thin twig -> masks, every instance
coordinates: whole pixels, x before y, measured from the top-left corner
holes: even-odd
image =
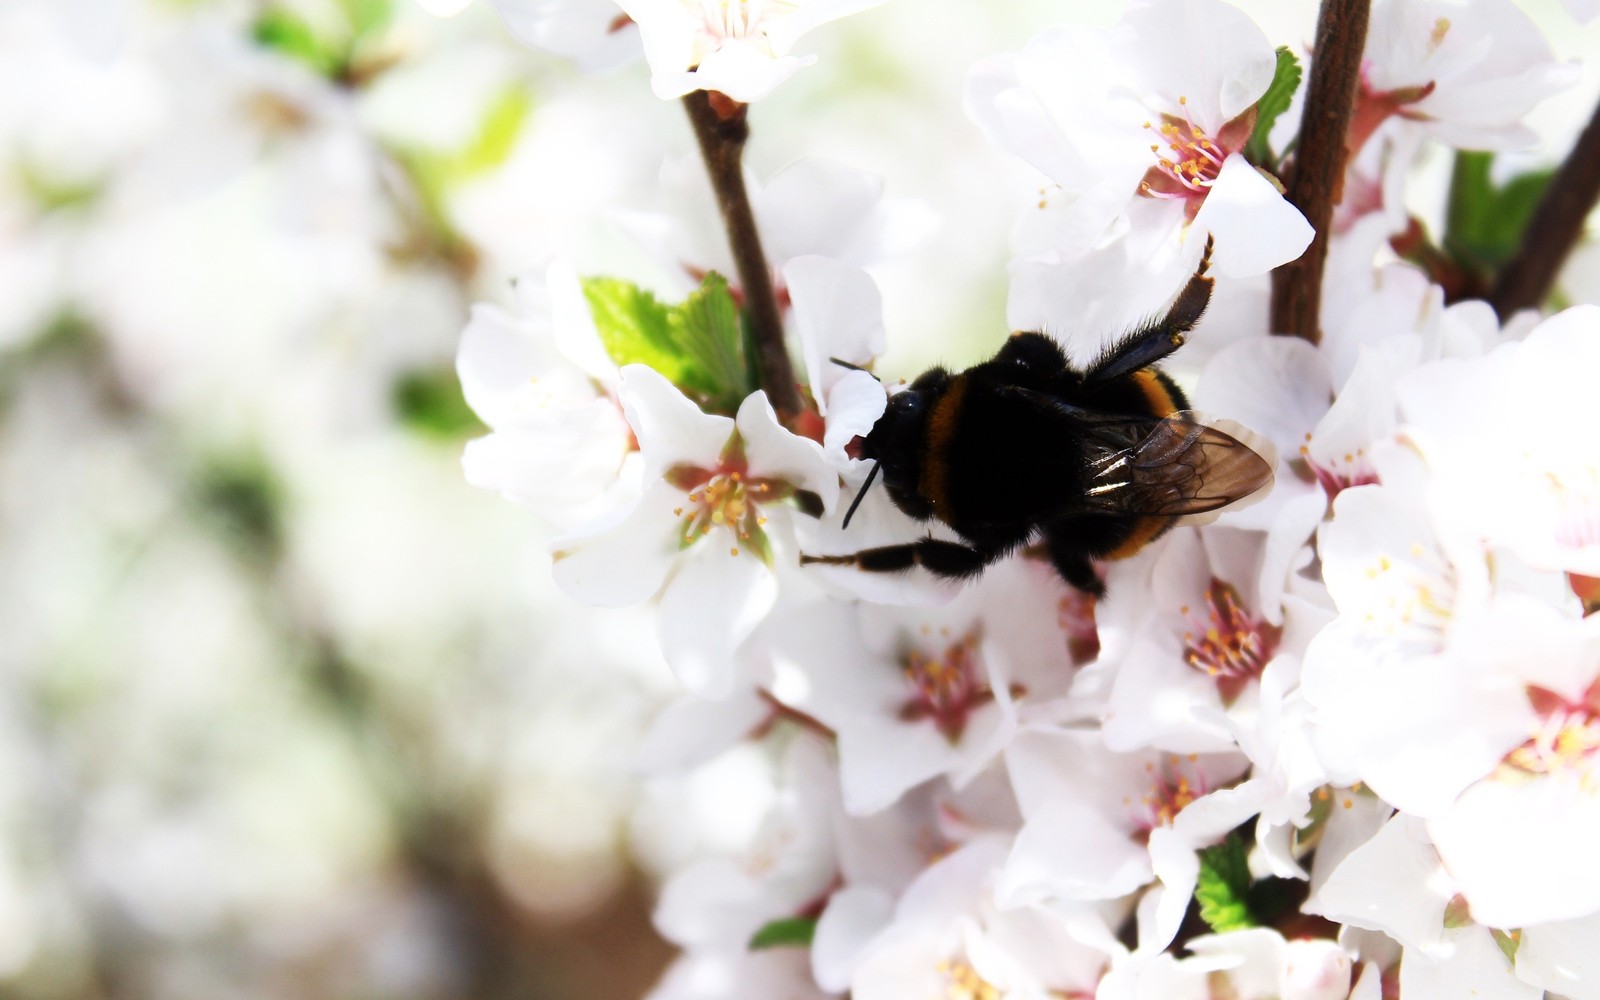
[[[1581,234],[1586,217],[1600,199],[1600,106],[1595,112],[1563,164],[1550,183],[1523,232],[1517,252],[1499,273],[1488,300],[1503,321],[1521,309],[1537,307],[1547,300],[1556,277]]]
[[[694,91],[682,98],[711,180],[729,239],[750,331],[760,383],[781,420],[788,424],[800,411],[802,406],[784,339],[781,317],[767,261],[763,251],[742,173],[742,152],[748,136],[747,107],[707,91]]]
[[[1370,0],[1323,0],[1319,13],[1309,81],[1292,173],[1287,186],[1286,199],[1300,210],[1314,230],[1314,239],[1300,258],[1275,270],[1272,280],[1271,329],[1277,333],[1298,336],[1314,344],[1320,341],[1319,315],[1322,279],[1328,246],[1328,234],[1334,206],[1339,202],[1347,156],[1346,140],[1356,94],[1369,14]]]

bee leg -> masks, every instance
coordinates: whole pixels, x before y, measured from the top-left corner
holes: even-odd
[[[1046,548],[1052,563],[1062,578],[1070,585],[1097,598],[1104,597],[1105,588],[1093,565],[1089,551],[1077,539],[1066,537],[1061,531],[1046,531]]]
[[[888,572],[903,571],[919,564],[938,576],[951,579],[965,579],[977,576],[989,564],[999,557],[999,553],[991,554],[959,543],[926,537],[918,542],[863,550],[854,554],[816,556],[804,555],[800,557],[801,564],[852,565],[869,572]]]
[[[1195,272],[1162,316],[1145,321],[1114,344],[1090,367],[1085,376],[1086,381],[1108,381],[1148,367],[1173,353],[1186,342],[1186,334],[1196,326],[1208,307],[1214,281],[1208,274],[1214,240],[1208,236],[1202,258]]]

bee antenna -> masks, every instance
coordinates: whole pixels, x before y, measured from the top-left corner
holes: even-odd
[[[881,382],[876,375],[864,367],[838,358],[830,356],[829,360],[833,363],[839,366],[850,370],[865,372]]]
[[[852,518],[874,480],[879,470],[879,463],[875,463],[847,511],[843,520],[842,529],[847,529]]]

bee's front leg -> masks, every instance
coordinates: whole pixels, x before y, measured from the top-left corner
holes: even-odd
[[[921,566],[938,576],[951,579],[967,579],[977,576],[984,568],[1004,553],[998,552],[991,553],[959,543],[925,537],[917,542],[867,549],[852,554],[814,556],[801,554],[800,564],[851,565],[868,572],[894,572]]]
[[[1208,274],[1213,246],[1212,238],[1208,236],[1201,260],[1196,270],[1163,315],[1145,322],[1112,345],[1087,371],[1086,380],[1092,382],[1107,382],[1155,364],[1174,352],[1185,343],[1186,336],[1198,323],[1209,304],[1214,282]]]

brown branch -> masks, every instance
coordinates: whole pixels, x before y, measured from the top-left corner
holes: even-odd
[[[1296,148],[1293,171],[1287,186],[1286,199],[1301,211],[1314,230],[1314,238],[1301,258],[1277,269],[1272,275],[1271,329],[1276,333],[1298,336],[1314,344],[1320,341],[1319,311],[1323,273],[1328,247],[1328,235],[1334,206],[1339,202],[1347,156],[1346,141],[1356,95],[1371,0],[1323,0],[1319,13],[1304,112]]]
[[[1545,192],[1522,234],[1517,252],[1499,273],[1488,300],[1503,321],[1521,309],[1538,307],[1548,299],[1554,280],[1579,238],[1587,215],[1600,199],[1600,106],[1596,111]]]
[[[788,426],[803,408],[784,338],[782,322],[769,267],[761,245],[742,170],[742,152],[748,136],[747,105],[733,102],[723,95],[705,91],[693,91],[683,99],[710,178],[729,239],[750,332],[759,379],[780,419]]]

